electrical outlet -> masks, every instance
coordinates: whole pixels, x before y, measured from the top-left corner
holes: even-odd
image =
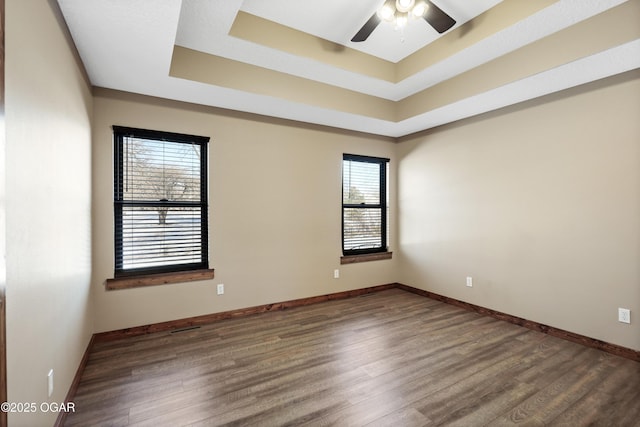
[[[473,287],[473,281],[472,277],[466,277],[466,286],[469,287]]]
[[[334,272],[334,279],[338,279],[340,277],[340,273],[339,269],[335,269]]]
[[[620,308],[618,308],[618,318],[619,322],[626,323],[630,324],[630,309]]]
[[[217,295],[223,295],[224,293],[224,284],[218,284],[217,287]]]
[[[54,389],[54,373],[53,369],[50,369],[47,376],[48,386],[48,397],[51,397],[53,393]]]

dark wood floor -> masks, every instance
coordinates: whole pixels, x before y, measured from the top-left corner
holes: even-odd
[[[223,321],[197,329],[174,333],[162,333],[95,344],[74,400],[78,412],[69,414],[65,426],[154,426],[211,425],[266,426],[297,425],[384,426],[491,425],[640,426],[640,363],[628,360],[410,293],[395,289],[349,299]]]

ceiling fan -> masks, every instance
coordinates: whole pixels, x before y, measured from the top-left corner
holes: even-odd
[[[380,9],[378,9],[355,35],[351,40],[353,42],[364,42],[382,21],[391,22],[395,22],[398,27],[404,26],[410,17],[425,19],[438,33],[443,33],[455,25],[456,21],[429,0],[386,0]]]

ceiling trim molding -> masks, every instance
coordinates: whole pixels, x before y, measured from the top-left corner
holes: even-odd
[[[228,35],[237,14],[242,10],[283,23],[302,11],[310,11],[299,1],[293,5],[284,0],[274,0],[275,11],[260,0],[141,0],[133,2],[114,2],[110,0],[57,0],[93,85],[122,91],[367,133],[398,137],[455,121],[640,67],[639,0],[483,0],[485,15],[466,0],[441,0],[452,5],[446,9],[460,18],[460,26],[436,39],[426,24],[413,26],[424,38],[432,65],[421,66],[418,57],[406,57],[393,65],[396,73],[408,72],[410,76],[394,83],[287,52]],[[350,22],[339,22],[346,39],[355,16],[372,16],[376,0],[364,0],[345,9],[343,0],[328,0],[303,18],[297,29],[323,35],[323,25],[335,16],[352,16]],[[496,12],[509,7],[534,7],[548,6],[497,32],[489,30],[491,19],[499,20]],[[386,26],[375,33],[370,41],[376,49],[362,48],[363,52],[379,52],[386,57],[399,43],[390,27]],[[472,36],[480,40],[461,49],[459,43]],[[326,37],[340,44],[341,36],[329,30]],[[180,60],[179,55],[198,59],[193,63]],[[336,49],[335,45],[319,46],[329,52]],[[209,64],[205,67],[191,66],[199,62]],[[436,56],[437,49],[442,49],[442,59]],[[404,66],[417,68],[400,71]],[[346,41],[345,47],[356,48]]]
[[[448,32],[438,39],[395,63],[362,52],[248,13],[240,10],[237,14],[229,31],[230,36],[300,57],[304,57],[338,68],[395,84],[413,76],[434,65],[550,6],[560,0],[505,0],[478,16]]]
[[[395,121],[395,102],[308,79],[229,59],[174,45],[174,50],[169,75],[175,77],[212,85],[229,88],[305,104],[388,121]]]
[[[397,82],[401,82],[434,65],[496,34],[558,2],[560,0],[539,0],[535,1],[525,0],[505,0],[492,8],[472,19],[463,25],[448,32],[443,36],[400,61],[397,65]]]
[[[396,64],[391,62],[304,32],[293,29],[240,10],[236,16],[229,32],[230,36],[271,48],[294,55],[304,57],[352,72],[369,76],[373,78],[394,83],[396,82]]]
[[[640,26],[635,24],[640,12],[640,0],[624,3],[489,62],[395,102],[319,82],[181,47],[175,45],[170,72],[171,76],[207,84],[275,97],[312,106],[398,123],[477,95],[490,91],[616,47],[640,38]],[[611,31],[601,31],[608,27]]]
[[[640,25],[637,25],[637,18],[640,14],[640,1],[625,3],[537,41],[526,46],[403,99],[398,105],[396,117],[399,122],[462,100],[509,84],[611,49],[640,38]],[[602,31],[603,28],[611,28],[611,31]]]

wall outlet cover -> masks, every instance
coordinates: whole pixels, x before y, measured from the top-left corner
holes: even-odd
[[[624,323],[630,323],[630,309],[622,308],[618,308],[618,321]]]
[[[48,373],[47,377],[48,383],[48,397],[51,397],[53,393],[54,387],[54,381],[53,383],[54,377],[54,372],[52,368]]]

